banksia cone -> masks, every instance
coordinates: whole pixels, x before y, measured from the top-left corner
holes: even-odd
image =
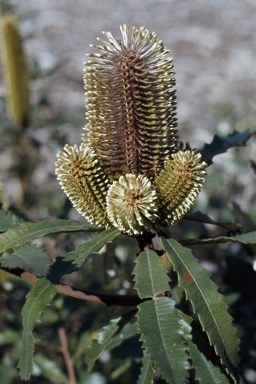
[[[25,124],[28,117],[28,111],[29,107],[28,102],[28,78],[22,40],[15,20],[12,15],[5,15],[1,22],[1,60],[3,65],[4,75],[7,91],[7,104],[10,117],[15,123],[21,126]]]
[[[115,40],[110,32],[104,34],[109,41],[98,40],[103,44],[99,46],[92,46],[99,52],[88,55],[91,60],[86,63],[84,80],[87,98],[87,112],[88,124],[86,128],[90,145],[94,148],[101,165],[112,180],[118,179],[120,175],[128,173],[142,174],[152,178],[152,170],[155,164],[160,168],[168,158],[170,152],[174,152],[177,146],[175,108],[176,110],[173,70],[172,59],[166,56],[169,52],[155,34],[142,27],[138,30],[125,25],[121,27],[122,39]]]
[[[82,136],[84,143],[79,147],[65,147],[66,153],[60,153],[56,171],[62,187],[78,211],[94,224],[113,225],[129,235],[139,234],[156,227],[171,225],[185,214],[191,207],[203,185],[206,164],[201,161],[201,156],[178,142],[175,113],[176,107],[172,59],[167,56],[169,52],[155,34],[142,27],[138,29],[125,25],[121,27],[122,39],[114,39],[110,33],[104,33],[108,41],[99,39],[102,45],[92,46],[99,52],[88,55],[90,59],[86,64],[84,79],[87,99],[87,115],[88,123]]]
[[[162,224],[166,223],[172,225],[178,220],[190,209],[202,187],[204,180],[205,173],[204,169],[206,164],[201,161],[201,155],[189,150],[184,151],[180,151],[172,155],[156,178],[155,181],[157,192],[160,200]]]
[[[56,173],[61,186],[78,212],[89,220],[93,224],[107,226],[109,222],[106,215],[106,196],[108,189],[108,179],[101,169],[98,161],[93,150],[89,148],[84,144],[80,144],[80,148],[76,146],[72,147],[66,144],[64,148],[65,152],[59,152],[57,156],[59,158],[56,163],[57,168]]]

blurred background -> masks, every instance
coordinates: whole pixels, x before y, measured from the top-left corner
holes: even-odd
[[[181,139],[200,149],[205,142],[210,142],[214,134],[226,135],[236,129],[240,131],[255,126],[256,106],[255,100],[256,90],[256,22],[256,1],[250,0],[191,1],[163,0],[128,1],[114,0],[60,0],[56,1],[46,0],[35,1],[1,0],[2,11],[12,9],[17,17],[21,33],[24,40],[30,79],[30,101],[31,109],[30,128],[33,139],[38,145],[36,155],[40,154],[43,160],[37,165],[33,180],[33,197],[37,192],[38,187],[42,185],[46,194],[47,188],[59,190],[54,174],[54,164],[57,151],[66,143],[72,144],[80,142],[81,131],[86,122],[85,117],[83,79],[83,63],[86,59],[85,54],[93,50],[88,45],[97,43],[96,37],[102,37],[101,31],[111,31],[116,38],[120,36],[119,26],[127,22],[137,27],[144,26],[157,34],[171,52],[173,59],[177,82],[177,91],[179,131]],[[253,150],[250,146],[241,150],[238,166],[236,150],[215,159],[217,163],[214,170],[209,169],[209,174],[217,173],[217,178],[221,178],[221,185],[217,185],[214,178],[215,192],[229,199],[231,193],[226,191],[236,182],[233,199],[238,199],[245,210],[250,205],[254,190],[253,175],[238,168],[243,165],[243,158],[253,157]],[[14,202],[21,200],[19,188],[14,178],[7,177],[6,184],[9,194]],[[57,212],[49,204],[36,211],[41,219]],[[7,156],[2,152],[0,156],[0,168],[6,168]],[[207,207],[207,199],[203,191],[201,198],[203,209]],[[248,185],[242,194],[240,183]],[[0,106],[4,114],[4,102]]]

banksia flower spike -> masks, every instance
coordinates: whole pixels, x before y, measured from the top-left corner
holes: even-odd
[[[155,34],[142,27],[138,29],[125,25],[121,27],[122,39],[114,39],[110,32],[105,33],[106,41],[99,39],[101,45],[91,46],[98,51],[89,55],[89,60],[86,64],[84,79],[87,101],[87,124],[82,138],[84,142],[80,147],[65,147],[65,153],[60,152],[56,171],[62,187],[78,211],[93,223],[107,226],[112,225],[130,235],[142,234],[145,230],[173,224],[185,214],[191,207],[202,187],[206,164],[201,161],[201,155],[178,142],[175,112],[176,107],[172,59],[167,56],[169,52]]]
[[[175,96],[172,59],[166,56],[169,52],[155,34],[142,27],[138,30],[134,28],[130,29],[129,25],[121,26],[122,39],[115,40],[110,32],[104,34],[109,41],[98,40],[103,44],[99,46],[91,46],[99,52],[88,55],[91,60],[85,63],[86,67],[84,79],[87,98],[87,112],[88,124],[86,128],[88,135],[86,139],[94,149],[104,170],[112,180],[118,179],[120,175],[128,173],[144,175],[151,178],[155,164],[160,168],[168,158],[170,152],[175,152],[177,144],[175,111],[176,107]]]
[[[0,28],[1,50],[1,60],[4,72],[3,71],[7,90],[7,104],[10,117],[15,123],[21,126],[25,124],[28,117],[29,104],[28,103],[28,76],[26,68],[25,58],[22,41],[14,16],[6,14],[2,19]]]
[[[172,225],[183,216],[192,206],[202,187],[202,183],[204,182],[204,177],[206,173],[204,170],[206,164],[201,161],[201,155],[189,150],[183,151],[181,150],[171,156],[166,163],[164,167],[156,178],[155,183],[160,202],[160,207],[161,216],[160,220],[162,224]]]
[[[58,159],[56,163],[56,173],[61,186],[78,212],[93,224],[107,226],[109,222],[106,215],[106,196],[108,189],[108,179],[101,169],[98,161],[93,150],[89,148],[84,143],[79,146],[72,147],[66,144],[64,148],[65,152],[61,152],[57,153]]]

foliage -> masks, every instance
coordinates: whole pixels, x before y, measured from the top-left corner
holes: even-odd
[[[29,201],[34,211],[46,203],[42,196],[32,200],[28,178],[31,169],[17,173],[24,188],[23,203],[24,214],[11,203],[8,209],[0,209],[0,265],[5,274],[1,276],[0,307],[0,349],[1,353],[0,372],[0,382],[14,384],[22,379],[34,383],[135,383],[220,384],[245,382],[246,369],[256,367],[255,284],[255,274],[253,264],[256,246],[256,220],[254,212],[244,212],[235,204],[229,209],[231,220],[221,220],[221,214],[228,208],[219,202],[216,218],[200,211],[187,214],[173,228],[158,226],[158,231],[140,230],[146,226],[138,221],[129,227],[128,236],[116,227],[104,228],[71,218],[69,205],[64,201],[60,205],[55,190],[52,195],[59,207],[54,209],[62,219],[30,219]],[[232,148],[246,146],[254,131],[249,129],[242,132],[235,131],[226,136],[215,135],[211,143],[205,145],[201,151],[202,159],[209,167],[216,157]],[[20,139],[32,145],[27,135],[14,125],[8,139],[15,149]],[[94,163],[93,185],[99,185],[98,175],[99,168]],[[111,173],[114,187],[123,180]],[[153,139],[143,132],[141,141]],[[35,154],[28,153],[29,164]],[[207,270],[214,266],[213,275]],[[104,218],[96,223],[106,223]],[[122,222],[121,227],[126,229],[126,224]],[[169,112],[173,119],[173,109]]]
[[[146,247],[149,242],[153,248],[154,234],[148,237],[149,234],[136,236],[141,250],[137,259],[135,253],[131,257],[135,263],[134,272],[134,287],[138,295],[137,313],[126,311],[118,317],[113,318],[102,330],[81,329],[76,341],[69,341],[73,352],[73,364],[79,366],[83,358],[88,368],[88,377],[97,366],[98,361],[127,343],[135,342],[137,351],[142,347],[142,354],[136,355],[129,345],[129,356],[124,359],[130,362],[125,369],[130,369],[131,364],[137,366],[138,383],[149,382],[159,375],[169,383],[179,383],[200,381],[209,376],[204,372],[209,370],[212,382],[238,382],[237,370],[238,362],[238,338],[222,294],[218,293],[218,287],[211,281],[210,274],[201,266],[188,248],[183,246],[184,240],[176,241],[163,232],[161,239],[163,247],[161,252],[157,246],[154,251]],[[33,333],[37,335],[38,321],[44,311],[43,324],[47,324],[47,304],[56,307],[51,314],[54,328],[58,323],[56,304],[60,299],[53,299],[60,288],[67,287],[61,283],[61,278],[75,271],[84,271],[86,260],[90,255],[97,255],[105,244],[116,240],[116,245],[121,232],[113,228],[105,230],[72,220],[55,220],[38,223],[25,223],[1,210],[2,228],[11,227],[0,235],[0,248],[2,253],[1,264],[3,268],[15,273],[16,269],[29,272],[31,276],[38,276],[37,281],[27,297],[22,312],[23,333],[18,365],[22,379],[28,380],[32,372],[35,337]],[[57,257],[55,261],[44,251],[34,245],[26,245],[41,237],[65,234],[78,233],[89,235],[87,240],[80,243],[72,250]],[[256,242],[255,231],[246,231],[239,225],[223,223],[225,235],[186,240],[188,245],[196,243],[203,247],[210,243],[218,244],[235,242],[245,246],[253,246]],[[73,289],[76,297],[84,293],[89,301],[98,296],[103,303],[106,298],[96,291],[92,291]],[[2,342],[16,345],[18,337],[12,338],[11,331],[1,334]],[[196,213],[189,216],[196,221],[212,222],[206,215]],[[34,362],[40,367],[46,358],[37,351]],[[120,298],[124,306],[130,306],[131,296],[127,294]],[[61,382],[65,382],[62,371],[52,368]],[[185,291],[185,296],[175,294],[178,288]],[[209,153],[213,153],[214,140],[212,146],[208,144]],[[193,311],[186,304],[185,298],[191,302]],[[209,355],[210,345],[214,348],[215,353]],[[137,317],[138,330],[132,324]],[[139,372],[139,358],[143,364]],[[218,222],[212,221],[215,226],[223,224]],[[67,310],[62,307],[62,317]],[[47,267],[48,263],[52,264],[49,272]],[[201,345],[200,337],[204,339],[204,345]],[[141,345],[137,336],[137,331],[140,335]],[[105,248],[106,261],[109,256]],[[169,273],[166,268],[169,260]],[[206,332],[209,341],[203,336]],[[116,375],[122,377],[123,371]],[[39,368],[44,376],[43,368]],[[230,142],[228,137],[226,145]]]

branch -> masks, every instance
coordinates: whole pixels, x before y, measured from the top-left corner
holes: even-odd
[[[102,292],[95,291],[89,290],[78,290],[68,285],[58,284],[56,287],[56,292],[58,293],[78,299],[103,305],[112,306],[136,306],[145,301],[145,299],[141,299],[136,295],[126,295],[110,294]],[[13,269],[1,268],[1,269],[26,281],[32,284],[36,284],[37,278],[34,274],[24,271],[20,269]]]
[[[63,357],[66,365],[70,384],[77,384],[77,382],[75,374],[73,362],[69,351],[68,343],[66,335],[66,331],[63,325],[61,324],[58,329],[59,336],[60,340]]]

